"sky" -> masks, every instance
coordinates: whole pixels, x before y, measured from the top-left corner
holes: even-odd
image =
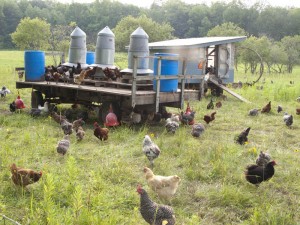
[[[250,6],[257,2],[263,3],[265,5],[277,6],[282,7],[293,7],[300,8],[300,0],[249,0],[243,2],[249,2]],[[126,4],[132,4],[141,7],[149,8],[151,4],[152,4],[154,0],[115,0],[113,1],[118,1],[123,3]],[[209,5],[214,2],[230,2],[233,0],[182,0],[182,1],[187,3],[188,4],[199,4],[204,3],[208,5]],[[92,2],[95,0],[56,0],[59,2],[70,3],[75,2],[79,2],[83,3],[84,2],[89,3],[87,2]]]

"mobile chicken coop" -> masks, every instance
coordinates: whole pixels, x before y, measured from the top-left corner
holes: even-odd
[[[158,112],[162,106],[183,108],[184,100],[200,100],[203,94],[203,86],[205,74],[209,74],[221,79],[225,83],[233,81],[234,53],[234,43],[245,40],[246,37],[216,37],[181,39],[150,43],[148,44],[148,36],[139,30],[134,32],[131,36],[131,41],[128,53],[128,68],[121,71],[121,77],[117,80],[110,80],[102,74],[106,66],[113,70],[117,68],[113,65],[114,49],[114,36],[111,31],[106,28],[105,32],[99,32],[97,41],[96,52],[96,60],[95,64],[87,65],[83,54],[86,54],[85,41],[85,37],[81,30],[74,32],[77,36],[70,45],[69,56],[73,61],[65,64],[70,68],[80,62],[88,67],[97,67],[95,76],[91,79],[84,79],[80,85],[73,82],[67,83],[59,81],[57,82],[46,82],[43,74],[34,80],[26,79],[30,75],[25,66],[25,80],[16,82],[16,88],[29,88],[33,89],[32,93],[31,106],[36,108],[38,104],[42,105],[46,101],[53,103],[65,103],[89,105],[98,105],[100,109],[100,115],[103,120],[108,111],[109,104],[113,104],[119,113],[118,116],[120,121],[129,116],[130,112],[135,109],[139,111]],[[163,67],[171,67],[174,61],[177,67],[170,72]],[[172,83],[172,90],[162,90],[162,86],[167,87]],[[105,48],[101,48],[101,40],[106,43]],[[142,40],[143,43],[142,50],[133,46],[140,46]],[[138,39],[137,43],[133,41],[136,36]]]

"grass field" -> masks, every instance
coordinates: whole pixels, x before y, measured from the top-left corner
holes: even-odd
[[[123,126],[111,130],[108,141],[100,142],[93,134],[93,122],[98,118],[93,114],[84,126],[86,134],[84,141],[77,142],[74,134],[71,135],[71,147],[64,157],[57,154],[56,149],[57,142],[62,139],[63,134],[59,125],[49,117],[32,118],[28,113],[30,104],[30,89],[23,89],[19,91],[27,107],[22,113],[11,113],[8,106],[17,96],[15,85],[17,77],[13,69],[18,66],[23,66],[23,52],[11,51],[0,51],[0,86],[6,86],[13,92],[0,100],[0,212],[5,215],[23,224],[39,225],[44,224],[96,224],[102,225],[129,224],[146,224],[139,212],[139,197],[136,191],[137,183],[142,184],[154,201],[161,203],[156,195],[148,188],[142,170],[145,165],[149,167],[149,162],[142,152],[142,139],[147,134],[155,135],[153,139],[161,150],[161,154],[155,162],[154,173],[161,175],[179,175],[182,181],[172,202],[178,224],[195,225],[239,224],[284,225],[300,224],[299,204],[300,200],[300,182],[299,175],[300,147],[298,138],[300,127],[300,116],[295,114],[295,109],[300,107],[300,103],[295,101],[300,95],[300,69],[296,68],[293,74],[273,75],[263,75],[261,82],[252,87],[244,87],[235,91],[253,103],[244,103],[226,93],[228,100],[223,102],[223,107],[217,110],[216,120],[206,126],[206,132],[197,140],[190,135],[191,127],[181,126],[174,136],[166,133],[163,121],[155,126],[143,125],[130,128]],[[270,181],[262,183],[258,188],[246,182],[243,173],[247,164],[253,164],[260,151],[267,151],[277,163],[274,176]],[[39,182],[24,189],[14,186],[10,178],[9,166],[14,162],[19,166],[43,171],[43,177]],[[201,101],[189,102],[196,112],[196,121],[203,123],[203,116],[211,111],[206,109],[210,96]],[[294,123],[291,130],[284,125],[282,115],[276,112],[277,105],[282,105],[284,111],[294,114]],[[272,111],[268,114],[260,114],[256,117],[248,117],[248,111],[253,108],[262,108],[268,101],[272,101]],[[242,146],[234,143],[234,137],[247,127],[251,127],[248,144]],[[236,73],[236,80],[247,81],[255,80],[256,76],[241,74],[242,68]],[[116,63],[127,66],[124,62],[124,55],[117,55]],[[255,86],[263,86],[263,90],[258,90]],[[177,113],[178,109],[168,109]]]

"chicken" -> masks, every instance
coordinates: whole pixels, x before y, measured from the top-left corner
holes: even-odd
[[[167,119],[171,117],[172,115],[172,113],[168,112],[167,111],[166,107],[165,106],[161,106],[159,110],[159,112],[161,115],[161,119]]]
[[[137,191],[140,195],[140,212],[143,218],[148,224],[155,225],[163,225],[161,224],[174,225],[175,223],[175,216],[173,208],[169,206],[165,205],[160,205],[152,201],[149,197],[147,192],[139,185],[137,188]]]
[[[135,124],[139,124],[141,122],[142,118],[140,113],[132,111],[130,114],[130,118],[132,123]]]
[[[204,119],[204,121],[208,124],[214,120],[215,118],[215,116],[216,112],[213,112],[210,114],[205,115],[203,119]]]
[[[245,177],[247,181],[258,186],[261,182],[266,181],[273,177],[273,176],[275,172],[274,167],[276,164],[276,162],[275,161],[271,161],[266,164],[266,166],[262,166],[256,165],[255,164],[247,166],[245,173]]]
[[[40,109],[36,108],[32,108],[29,113],[32,117],[36,117],[40,116],[42,111]]]
[[[63,139],[59,141],[56,150],[57,148],[57,153],[64,155],[66,154],[70,146],[70,139],[69,135],[65,135]]]
[[[290,128],[292,126],[293,122],[293,116],[288,114],[288,113],[285,112],[283,118],[284,123],[285,121],[286,126],[288,126]]]
[[[38,105],[38,109],[42,111],[41,112],[42,114],[46,114],[49,113],[49,102],[45,101],[47,102],[45,102],[43,107],[40,105]]]
[[[1,97],[4,97],[8,94],[12,92],[4,86],[3,86],[1,90],[0,89],[0,93]]]
[[[15,101],[13,101],[13,102],[9,104],[10,113],[11,112],[15,112],[17,108],[16,107]]]
[[[244,145],[248,140],[248,135],[251,128],[249,126],[248,128],[244,130],[235,138],[235,142],[241,145]]]
[[[24,71],[19,71],[17,72],[18,74],[19,81],[22,81],[24,76]]]
[[[179,127],[179,123],[175,121],[172,121],[171,117],[170,119],[169,117],[166,121],[165,127],[168,133],[169,133],[175,134],[176,131]]]
[[[55,112],[53,111],[52,110],[50,114],[51,116],[54,120],[55,121],[60,124],[62,120],[66,120],[66,117],[61,115],[59,115]]]
[[[193,125],[195,121],[194,120],[195,112],[193,111],[189,114],[181,112],[181,114],[180,119],[182,124],[187,125]]]
[[[180,116],[175,114],[171,114],[171,118],[170,116],[171,121],[174,121],[179,123],[180,121]]]
[[[65,119],[64,119],[62,120],[61,120],[60,124],[63,131],[65,135],[69,135],[72,134],[73,131],[72,126],[73,128],[73,124],[69,122]]]
[[[80,126],[79,126],[76,131],[76,137],[78,141],[81,141],[84,137],[85,133],[82,127]]]
[[[76,133],[79,127],[84,125],[85,123],[85,122],[81,117],[80,119],[73,121],[72,126],[73,129]]]
[[[271,101],[268,101],[270,102],[261,109],[261,113],[269,113],[271,109]]]
[[[14,162],[10,167],[11,173],[12,174],[11,178],[14,184],[17,185],[24,187],[30,184],[32,184],[38,181],[42,176],[42,171],[38,172],[34,171],[30,169],[26,169],[19,167],[18,168]]]
[[[300,115],[300,108],[296,108],[296,114],[299,115]]]
[[[79,84],[77,85],[81,85],[81,84],[85,77],[85,72],[83,69],[78,76],[77,74],[75,75],[74,76],[74,83]]]
[[[298,102],[300,102],[300,96],[295,100]]]
[[[282,106],[278,105],[277,110],[277,111],[279,114],[282,110],[283,112],[283,110]]]
[[[103,70],[103,72],[105,76],[108,80],[109,81],[111,81],[120,80],[121,76],[121,74],[118,68],[112,69],[111,69],[107,67]]]
[[[108,137],[109,129],[107,128],[101,128],[97,122],[94,122],[94,136],[95,136],[102,141],[104,140],[104,141],[108,139]]]
[[[144,153],[150,162],[152,169],[154,165],[154,159],[155,159],[159,156],[160,152],[161,152],[159,147],[153,142],[149,136],[150,135],[145,135],[143,142],[143,145],[142,149]]]
[[[256,164],[259,166],[264,166],[268,163],[270,162],[271,158],[271,157],[268,153],[264,153],[262,150],[256,160]]]
[[[255,109],[251,109],[248,114],[250,116],[257,116],[260,110],[261,112],[261,109],[259,109],[253,108]]]
[[[171,176],[166,176],[154,175],[154,174],[150,168],[144,166],[144,170],[145,178],[149,187],[158,195],[160,199],[170,202],[171,199],[175,194],[177,190],[179,184],[181,180],[179,176],[175,175]]]
[[[222,103],[223,102],[219,101],[215,104],[217,108],[221,108],[222,107]]]
[[[211,99],[207,106],[207,109],[214,109],[214,107],[213,100]]]
[[[52,76],[53,76],[53,78],[56,83],[57,85],[59,80],[62,76],[60,73],[56,72],[54,72]]]
[[[205,129],[204,125],[200,123],[197,123],[192,126],[192,130],[191,133],[193,137],[200,137],[200,136],[205,130]]]

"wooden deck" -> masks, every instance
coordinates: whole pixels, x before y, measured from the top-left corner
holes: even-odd
[[[50,95],[52,94],[58,97],[63,97],[67,92],[79,94],[77,95],[82,96],[88,94],[93,96],[91,101],[95,102],[101,102],[101,95],[110,96],[118,96],[130,99],[132,98],[132,90],[119,87],[100,87],[92,85],[65,84],[61,82],[56,83],[54,82],[47,83],[46,81],[28,82],[30,81],[16,81],[16,89],[23,88],[32,88],[40,91],[45,94],[46,93]],[[140,105],[155,104],[156,100],[156,92],[152,90],[137,90],[135,93],[135,101],[136,105]],[[176,92],[160,92],[159,97],[159,102],[163,104],[166,103],[171,103],[180,102],[181,95],[181,91],[179,88]],[[189,90],[185,89],[184,94],[184,98],[190,100],[194,100],[199,99],[199,90]],[[61,95],[57,93],[65,93],[60,96]],[[98,96],[99,97],[98,101],[97,100]]]

